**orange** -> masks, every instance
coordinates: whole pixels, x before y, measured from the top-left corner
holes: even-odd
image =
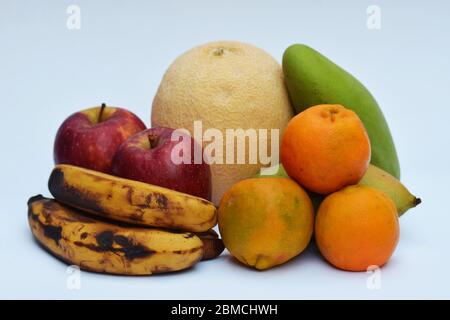
[[[399,225],[396,207],[392,200],[384,193],[373,188],[359,185],[347,187],[328,196],[319,207],[315,223],[315,237],[318,248],[327,261],[338,268],[350,271],[366,271],[370,265],[380,267],[387,262],[395,250],[399,237]]]
[[[288,174],[300,184],[311,191],[322,194],[327,194],[338,190],[348,185],[355,184],[362,178],[369,164],[371,152],[369,139],[364,126],[356,113],[339,105],[318,105],[309,108],[297,115],[289,122],[282,138],[281,149],[281,161]]]
[[[308,245],[312,237],[314,218],[312,203],[307,194],[299,185],[289,178],[257,178],[247,179],[239,182],[226,191],[221,201],[218,212],[219,228],[225,246],[234,257],[246,266],[262,270],[267,269],[286,262],[301,253]]]

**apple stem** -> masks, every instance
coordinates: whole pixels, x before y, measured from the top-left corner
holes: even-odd
[[[157,145],[157,136],[153,134],[149,134],[151,135],[148,135],[148,140],[150,145],[150,149],[152,149],[156,147]]]
[[[96,122],[100,123],[102,121],[102,117],[104,112],[105,107],[106,109],[106,104],[104,103],[102,103],[98,118],[98,121]]]

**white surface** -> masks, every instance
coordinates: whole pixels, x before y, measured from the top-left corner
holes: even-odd
[[[450,263],[449,238],[450,211],[448,206],[450,153],[448,132],[450,113],[448,102],[450,65],[449,60],[450,3],[446,1],[331,1],[198,1],[114,1],[23,1],[1,0],[0,5],[0,23],[1,171],[0,298],[142,298],[146,299],[177,298],[185,299],[214,298],[450,298],[450,278],[448,268]],[[373,93],[382,107],[391,127],[401,160],[403,180],[424,202],[401,219],[401,239],[393,258],[381,271],[381,290],[369,290],[366,286],[368,274],[337,271],[325,263],[313,247],[286,265],[264,272],[256,272],[235,264],[227,253],[217,260],[198,264],[194,269],[177,274],[134,278],[82,273],[80,290],[67,290],[66,266],[40,249],[33,240],[26,221],[26,199],[38,193],[48,194],[46,184],[52,165],[52,143],[58,126],[71,112],[103,102],[129,108],[149,124],[151,102],[164,71],[174,58],[193,46],[217,39],[232,39],[252,43],[266,50],[279,60],[285,48],[295,42],[305,43],[319,50],[361,79]],[[373,3],[382,9],[382,30],[372,31],[366,28],[366,8]],[[81,7],[81,30],[67,30],[66,25],[66,8],[71,3]]]

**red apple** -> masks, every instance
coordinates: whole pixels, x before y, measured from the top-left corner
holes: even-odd
[[[111,173],[112,160],[118,148],[127,138],[136,133],[146,129],[145,125],[136,115],[122,108],[107,107],[103,103],[101,107],[96,107],[84,110],[76,113],[67,118],[60,127],[57,133],[54,146],[54,160],[56,164],[69,164],[78,166],[107,173]]]
[[[125,141],[119,148],[113,161],[112,171],[114,175],[121,177],[144,182],[164,187],[189,194],[209,200],[211,199],[211,173],[209,165],[203,161],[199,164],[194,164],[194,143],[201,150],[199,145],[189,136],[183,134],[183,138],[177,141],[172,141],[172,134],[174,130],[169,128],[159,127],[145,130],[134,135]],[[182,163],[173,162],[172,153],[176,145],[180,146],[179,143],[185,143],[186,150],[191,150],[190,155],[190,161],[186,161]]]

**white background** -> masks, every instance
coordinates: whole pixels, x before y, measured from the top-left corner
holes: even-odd
[[[0,91],[1,169],[0,298],[142,298],[146,299],[257,298],[449,298],[450,231],[449,188],[450,62],[450,2],[446,1],[317,1],[135,1],[2,1],[0,5]],[[401,218],[401,239],[393,258],[381,271],[381,290],[369,290],[366,285],[369,274],[338,271],[323,261],[316,249],[311,247],[292,262],[263,273],[247,269],[238,264],[226,253],[216,260],[202,263],[185,272],[147,277],[119,277],[82,272],[80,290],[67,290],[66,266],[40,249],[33,240],[26,221],[26,199],[38,193],[49,194],[46,185],[52,165],[52,146],[55,133],[62,121],[73,112],[104,102],[129,108],[149,124],[152,100],[164,71],[177,56],[195,45],[218,39],[237,40],[252,43],[268,51],[279,61],[285,48],[295,42],[305,43],[319,50],[358,77],[374,94],[388,119],[397,146],[402,168],[402,180],[424,203]],[[81,9],[81,30],[68,30],[66,7],[76,3]],[[368,30],[366,7],[376,3],[381,9],[381,30]]]

